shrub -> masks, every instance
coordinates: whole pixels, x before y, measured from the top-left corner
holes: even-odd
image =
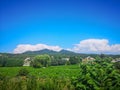
[[[120,69],[120,62],[116,62],[114,65],[116,69]]]
[[[7,76],[3,75],[0,71],[0,80],[4,80],[6,77]]]
[[[103,62],[103,59],[100,59],[99,62],[97,62],[94,64],[89,63],[85,64],[82,63],[80,66],[80,75],[79,73],[78,77],[72,78],[72,83],[75,87],[75,90],[118,90],[118,89],[120,86],[120,76],[116,69],[114,68],[112,63],[109,63],[107,59],[106,58]]]
[[[21,68],[23,69],[20,69],[17,75],[18,76],[26,76],[30,73],[29,72],[26,68]]]

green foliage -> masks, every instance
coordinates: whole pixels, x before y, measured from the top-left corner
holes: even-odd
[[[23,60],[16,58],[6,56],[2,55],[1,57],[0,55],[0,67],[9,67],[22,66],[23,64]]]
[[[0,90],[74,90],[74,87],[70,84],[70,80],[66,79],[61,79],[63,80],[52,78],[48,78],[44,79],[38,78],[34,76],[31,76],[27,78],[23,77],[10,78],[2,80],[0,83]]]
[[[59,78],[67,78],[76,77],[79,73],[79,66],[77,65],[66,65],[68,66],[64,65],[62,66],[53,66],[46,68],[40,68],[26,67],[1,67],[0,70],[1,73],[6,76],[14,77],[18,74],[19,70],[24,69],[22,68],[26,68],[29,72],[29,75],[36,76],[42,78],[54,78],[52,77]]]
[[[115,68],[120,70],[120,62],[115,62],[117,63],[114,63]]]
[[[7,78],[5,77],[7,76],[2,74],[4,73],[0,72],[0,80],[4,80],[2,79]]]
[[[3,77],[2,81],[0,81],[0,86],[2,89],[3,90],[74,90],[74,86],[72,85],[71,84],[70,78],[73,76],[73,77],[77,77],[75,76],[78,75],[79,71],[78,73],[79,67],[76,65],[71,65],[67,66],[63,65],[65,66],[59,66],[44,68],[40,68],[36,69],[31,67],[26,67],[27,71],[28,69],[30,73],[29,74],[27,77],[22,76],[16,77],[15,78],[13,74],[13,77],[4,79]],[[6,73],[9,77],[11,73],[17,73],[20,72],[16,70],[20,69],[24,69],[21,67],[18,68],[14,67],[5,67],[3,68],[2,66],[2,70],[0,67],[0,71],[6,71]],[[12,72],[10,71],[15,71],[15,70],[18,72]]]
[[[62,58],[65,58],[63,57],[52,57],[51,63],[51,67],[52,66],[64,65],[68,62]]]
[[[72,58],[71,56],[69,60],[71,64],[76,64],[81,62],[82,60],[80,57],[76,56],[72,56]]]
[[[80,66],[80,74],[78,75],[79,76],[72,79],[72,84],[75,86],[76,90],[82,90],[80,89],[85,90],[117,90],[118,88],[119,86],[120,88],[120,75],[116,69],[114,68],[113,64],[109,62],[108,58],[103,58],[105,59],[100,59],[98,62],[97,60],[93,63],[83,64],[83,62]]]
[[[35,60],[31,62],[31,66],[33,66],[35,68],[40,68],[44,66],[39,62],[36,60]]]
[[[50,56],[45,54],[46,55],[39,55],[35,56],[34,60],[31,62],[31,64],[33,67],[38,68],[43,67],[41,66],[48,67],[50,64],[51,60]]]
[[[104,57],[104,58],[97,57],[95,61],[86,63],[80,63],[79,67],[76,63],[76,65],[69,65],[57,66],[53,66],[46,68],[36,68],[38,69],[31,67],[25,67],[26,70],[22,70],[25,68],[21,67],[1,67],[0,70],[1,74],[0,75],[0,89],[3,90],[119,90],[120,84],[120,74],[119,69],[116,69],[114,64],[110,62],[113,59]],[[15,76],[18,72],[19,76],[20,77],[15,77]],[[29,76],[28,74],[24,74],[28,71],[29,71]],[[7,78],[8,75],[11,78]],[[40,64],[42,65],[41,62]]]
[[[70,61],[66,61],[66,64],[64,65],[70,65]]]
[[[51,66],[57,66],[59,64],[57,60],[51,60]]]
[[[8,59],[7,57],[2,55],[1,57],[0,55],[0,65],[1,67],[5,67],[6,65],[6,63]]]
[[[21,68],[23,69],[20,69],[17,75],[18,76],[26,76],[30,73],[29,72],[26,68]]]

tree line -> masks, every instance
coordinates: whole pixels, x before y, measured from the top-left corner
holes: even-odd
[[[47,54],[42,54],[44,55],[39,55],[31,56],[31,61],[30,66],[32,66],[36,68],[39,67],[45,67],[52,66],[65,65],[76,64],[82,61],[81,57],[79,56],[71,56],[66,58],[70,59],[68,60],[62,59],[67,57],[64,56],[56,55],[55,56],[51,56]],[[29,56],[23,56],[23,58],[21,54],[21,56],[13,55],[12,56],[6,55],[1,55],[0,58],[0,67],[14,67],[23,66],[25,58]]]

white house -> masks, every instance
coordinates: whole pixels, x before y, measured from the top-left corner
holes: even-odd
[[[69,60],[70,58],[62,58],[62,60],[70,61]]]
[[[120,58],[117,58],[115,59],[112,60],[113,63],[120,62]]]
[[[90,56],[87,57],[82,60],[84,62],[94,61],[96,59]]]
[[[30,66],[31,61],[30,57],[27,57],[24,61],[23,67],[24,66]]]

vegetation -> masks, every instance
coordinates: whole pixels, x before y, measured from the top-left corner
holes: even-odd
[[[120,62],[116,62],[114,65],[115,65],[115,68],[120,70]]]
[[[70,60],[70,64],[77,64],[81,62],[83,60],[81,58],[76,56],[72,56],[72,58],[71,56],[69,62]]]
[[[71,83],[70,79],[71,77],[75,77],[80,73],[78,72],[79,68],[78,65],[71,65],[67,66],[63,65],[65,66],[53,66],[45,68],[41,68],[25,67],[11,67],[13,68],[8,67],[4,67],[0,68],[0,71],[2,71],[2,76],[4,76],[4,79],[0,80],[1,84],[0,82],[0,88],[1,86],[2,90],[14,90],[12,89],[17,90],[57,90],[55,89],[60,90],[74,90],[74,86]],[[24,68],[29,71],[29,74],[27,75],[23,75],[25,70],[23,70]],[[18,73],[20,74],[18,77]],[[22,72],[22,76],[21,74]],[[7,88],[8,87],[10,88]]]
[[[23,65],[23,59],[21,58],[14,57],[7,55],[1,55],[0,58],[0,67],[15,67],[18,66],[16,67],[21,66]]]
[[[95,60],[91,60],[86,62],[82,62],[82,58],[84,58],[79,56],[80,55],[70,56],[69,54],[65,55],[63,53],[67,51],[62,51],[63,55],[49,55],[45,54],[41,55],[27,55],[32,58],[31,67],[18,67],[23,65],[23,61],[26,57],[26,55],[25,54],[18,56],[20,55],[9,55],[3,54],[5,55],[0,56],[0,90],[119,90],[120,84],[120,64],[119,62],[115,63],[112,62],[113,59],[107,56],[102,54],[95,57],[94,56]],[[65,58],[69,58],[69,60],[65,60]],[[17,67],[12,67],[14,66],[19,66]]]
[[[43,66],[44,67],[48,67],[50,65],[51,59],[49,55],[45,54],[46,55],[39,55],[35,56],[35,57],[31,63],[32,66],[36,68],[39,68]]]
[[[26,68],[21,68],[23,69],[20,69],[17,75],[18,76],[26,76],[30,73],[29,72]]]
[[[117,70],[116,70],[114,65],[113,64],[112,62],[111,64],[108,58],[103,58],[105,59],[101,59],[100,58],[99,63],[97,59],[94,63],[89,63],[85,64],[81,63],[80,68],[81,68],[78,77],[73,78],[72,83],[75,86],[75,90],[82,90],[80,89],[85,90],[119,90],[120,88],[120,72]]]

